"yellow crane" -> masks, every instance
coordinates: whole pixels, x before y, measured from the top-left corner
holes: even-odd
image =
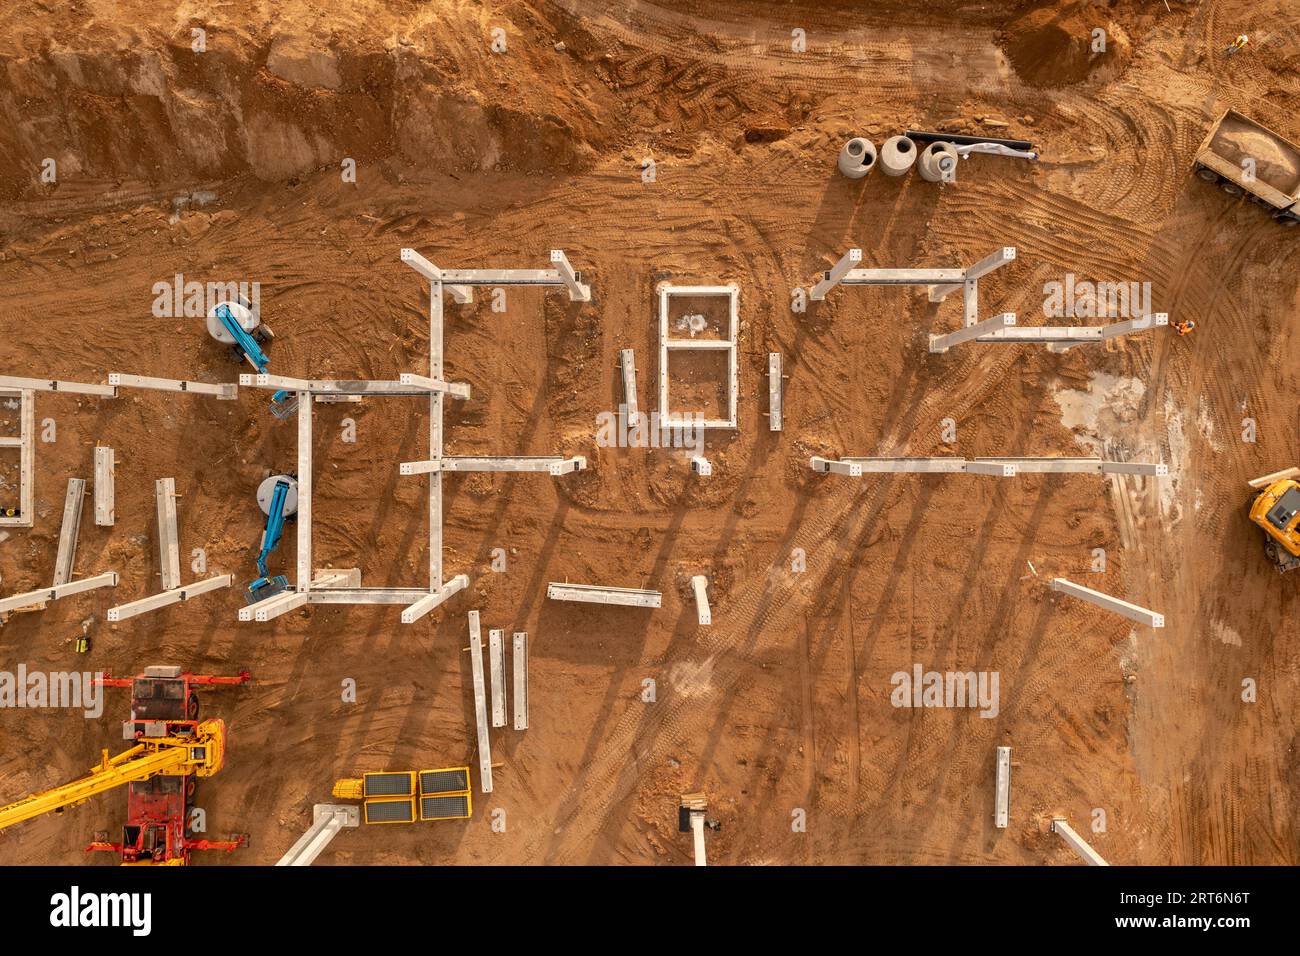
[[[145,781],[161,775],[186,778],[192,776],[210,776],[220,769],[224,757],[225,723],[217,718],[199,722],[194,734],[142,739],[137,745],[111,758],[105,748],[102,761],[89,775],[78,780],[25,798],[0,808],[0,830],[43,814],[83,803],[95,795],[129,784]]]
[[[1252,503],[1249,514],[1252,521],[1264,530],[1265,536],[1265,552],[1281,572],[1300,569],[1300,468],[1295,467],[1261,477],[1249,482],[1250,487],[1259,492]]]

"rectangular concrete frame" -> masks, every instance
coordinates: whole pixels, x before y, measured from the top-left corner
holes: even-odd
[[[90,590],[105,587],[115,587],[118,582],[117,572],[106,572],[92,577],[30,592],[21,593],[0,599],[0,614],[31,607],[60,599]]]
[[[662,595],[659,591],[563,583],[549,583],[547,590],[548,598],[554,600],[650,608],[661,608]]]
[[[526,632],[514,632],[513,637],[513,648],[512,671],[514,697],[513,706],[515,730],[528,730],[529,683],[528,678],[528,640]]]
[[[739,291],[737,285],[717,286],[679,286],[663,283],[658,287],[659,303],[659,383],[658,407],[660,420],[669,428],[682,424],[681,418],[670,413],[668,362],[670,350],[726,350],[728,359],[728,410],[726,418],[706,419],[701,423],[704,429],[737,429],[738,411],[738,365],[737,360]],[[717,340],[674,339],[670,336],[668,327],[669,299],[673,296],[726,296],[729,300],[729,325],[728,338]]]
[[[1009,797],[1011,762],[1010,763],[1011,750],[1010,746],[998,746],[996,750],[995,809],[994,820],[996,828],[1003,829],[1007,828],[1009,817]]]
[[[69,478],[66,494],[52,584],[56,586],[72,581],[82,511],[85,494],[85,479]]]
[[[850,249],[811,289],[809,298],[814,301],[823,300],[828,292],[838,285],[927,285],[930,302],[942,302],[950,294],[961,290],[963,297],[963,327],[955,332],[929,336],[929,350],[934,353],[946,352],[950,347],[968,341],[986,344],[1045,344],[1050,351],[1060,352],[1074,346],[1105,341],[1134,332],[1168,324],[1168,314],[1158,313],[1096,327],[1051,326],[1016,328],[1014,315],[1008,313],[981,321],[978,317],[978,279],[1016,259],[1015,247],[1003,247],[966,269],[856,269],[863,256],[860,249]]]
[[[782,357],[780,353],[769,353],[768,376],[769,400],[769,430],[777,432],[782,431],[783,425],[783,392]]]
[[[96,446],[94,454],[94,485],[93,489],[95,520],[96,526],[112,526],[115,522],[115,470],[116,462],[114,449],[106,446]]]
[[[489,667],[492,708],[492,727],[506,727],[507,717],[504,655],[504,631],[500,629],[489,629]]]
[[[2,389],[0,393],[0,399],[17,400],[19,404],[19,435],[0,437],[0,448],[18,448],[20,457],[19,468],[19,490],[18,513],[12,516],[0,516],[0,526],[17,527],[32,527],[34,517],[34,458],[35,420],[34,416],[35,392],[31,389]]]
[[[446,395],[461,399],[470,397],[469,385],[444,381],[444,291],[450,292],[457,303],[471,302],[473,286],[553,286],[566,288],[571,301],[590,301],[590,290],[559,249],[550,251],[551,270],[441,270],[413,249],[402,248],[399,259],[430,282],[430,368],[427,376],[404,372],[397,382],[294,382],[276,385],[270,376],[255,376],[264,387],[296,388],[301,394],[359,394],[428,395],[429,404],[429,456],[427,460],[399,463],[400,475],[428,474],[430,589],[402,611],[402,623],[411,623],[423,617],[455,593],[468,586],[468,576],[460,573],[444,583],[443,554],[442,474],[447,471],[542,471],[558,476],[585,468],[584,457],[541,456],[454,458],[444,457],[443,430],[443,400]],[[399,589],[379,589],[383,593],[357,588],[329,603],[389,603]],[[301,568],[304,554],[302,455],[303,442],[300,437],[299,502],[299,590],[305,590]],[[321,600],[313,594],[310,604]],[[309,533],[305,548],[310,549]]]
[[[483,659],[479,611],[471,610],[468,615],[470,638],[471,667],[475,704],[475,712],[481,789],[483,793],[492,792],[493,784],[485,685],[483,670]]]
[[[699,625],[706,626],[711,625],[711,610],[708,603],[707,592],[708,579],[703,575],[696,575],[691,578],[691,584],[694,594],[697,611],[697,620]]]
[[[431,379],[441,384],[442,317],[440,309],[431,311],[430,334],[431,376],[410,376],[419,381],[305,380],[282,376],[241,374],[241,386],[297,392],[297,477],[298,483],[297,548],[294,590],[240,609],[239,620],[268,621],[305,605],[319,603],[348,604],[375,604],[406,603],[401,615],[402,623],[413,623],[468,585],[468,576],[460,573],[445,583],[442,579],[441,543],[442,539],[440,481],[430,484],[430,585],[428,589],[404,588],[369,589],[339,585],[331,579],[318,584],[312,577],[312,443],[313,399],[317,394],[375,396],[427,396],[431,404],[430,430],[440,451],[442,398],[447,389],[427,387]]]
[[[1084,840],[1068,825],[1067,821],[1061,818],[1057,818],[1052,821],[1051,827],[1052,831],[1060,835],[1066,844],[1070,846],[1078,856],[1091,866],[1108,866],[1109,864]]]
[[[1156,628],[1164,628],[1165,622],[1164,615],[1148,609],[1113,597],[1098,591],[1074,583],[1062,578],[1052,578],[1051,585],[1053,590],[1065,593],[1139,623]]]

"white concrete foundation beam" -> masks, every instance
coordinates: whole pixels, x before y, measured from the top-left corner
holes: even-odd
[[[1164,615],[1069,581],[1063,578],[1053,578],[1051,582],[1052,589],[1070,595],[1139,623],[1155,628],[1163,628],[1165,624]]]
[[[845,458],[837,462],[815,457],[809,462],[814,471],[831,472],[856,476],[879,473],[948,474],[975,474],[999,477],[1014,477],[1017,473],[1016,465],[997,460],[969,460],[958,457],[918,457],[872,458],[861,457]]]
[[[433,392],[442,392],[460,400],[470,399],[471,393],[471,386],[466,383],[451,383],[425,376],[409,373],[401,373],[399,377],[399,385],[410,386]]]
[[[552,600],[652,608],[661,608],[662,595],[660,591],[610,587],[591,585],[560,583],[549,583],[546,596]]]
[[[241,621],[249,621],[266,622],[306,605],[309,601],[310,593],[306,591],[289,591],[265,599],[239,609],[237,618]]]
[[[705,825],[705,813],[701,811],[691,811],[690,818],[693,840],[694,862],[695,867],[707,867],[707,860],[704,835]]]
[[[944,353],[952,346],[981,337],[995,331],[1015,326],[1016,316],[1011,313],[1003,313],[943,335],[929,335],[929,352],[934,353]]]
[[[423,461],[403,462],[399,464],[399,474],[405,476],[440,472],[442,469],[442,460],[425,460]]]
[[[690,459],[690,467],[692,472],[702,477],[706,477],[712,475],[712,467],[710,462],[705,458],[701,456],[692,456]]]
[[[440,270],[428,260],[412,248],[401,248],[400,253],[400,261],[412,268],[431,282],[441,282],[442,275]]]
[[[183,586],[178,587],[109,609],[107,613],[108,622],[117,622],[175,604],[184,602],[203,594],[231,586],[234,576],[227,574],[215,576]]]
[[[769,353],[768,372],[769,404],[769,430],[776,432],[782,431],[783,425],[783,391],[782,358],[781,353]]]
[[[113,526],[115,522],[115,470],[116,462],[114,449],[106,446],[96,446],[94,453],[94,481],[93,490],[95,521],[96,526]]]
[[[1168,313],[1155,313],[1153,314],[1106,325],[1101,328],[1101,340],[1107,340],[1138,331],[1143,331],[1168,325]]]
[[[354,805],[318,805],[313,806],[313,824],[277,862],[274,866],[310,866],[326,848],[335,836],[344,828],[356,828],[360,826],[360,808]]]
[[[861,466],[857,464],[844,461],[830,460],[814,455],[810,460],[810,467],[814,472],[839,474],[851,477],[860,477],[863,473]]]
[[[237,385],[233,383],[207,383],[188,380],[175,380],[118,373],[110,373],[108,377],[110,386],[177,392],[214,396],[222,400],[233,400],[237,398]]]
[[[492,792],[493,786],[488,720],[479,611],[472,610],[468,612],[470,639],[471,667],[475,702],[475,712],[481,789],[483,793]]]
[[[996,750],[995,799],[995,810],[994,817],[995,827],[1001,829],[1007,828],[1009,819],[1009,797],[1011,762],[1011,748],[1007,746],[998,746]]]
[[[696,575],[691,578],[691,584],[694,594],[697,611],[698,624],[702,626],[712,625],[711,610],[708,602],[707,591],[708,579],[703,575]]]
[[[622,349],[620,355],[620,362],[624,399],[628,419],[632,421],[638,410],[636,388],[634,349]]]
[[[504,631],[500,629],[489,629],[489,670],[492,714],[491,723],[494,728],[506,726],[507,718],[504,655]]]
[[[410,605],[401,612],[401,623],[413,623],[426,615],[458,592],[467,588],[469,581],[468,576],[464,574],[458,574],[435,591],[428,594]]]
[[[849,250],[833,267],[824,274],[823,278],[812,287],[809,298],[814,301],[819,301],[824,299],[827,293],[837,285],[849,271],[862,261],[862,251],[858,247]]]
[[[965,270],[965,279],[978,279],[1004,266],[1016,258],[1016,249],[1012,247],[1004,247],[997,250]]]
[[[81,383],[62,380],[54,380],[7,376],[0,375],[0,389],[20,391],[24,390],[91,395],[101,397],[117,397],[117,391],[115,387],[107,384]]]
[[[528,730],[528,705],[529,693],[528,670],[528,641],[526,632],[514,632],[513,637],[513,648],[512,671],[514,698],[513,705],[515,730]]]
[[[117,572],[106,572],[92,577],[59,585],[49,588],[17,594],[0,599],[0,614],[44,604],[87,591],[103,587],[116,587],[118,582]]]
[[[1052,821],[1051,827],[1052,831],[1060,835],[1064,842],[1086,863],[1091,866],[1105,866],[1109,865],[1096,851],[1073,830],[1063,818],[1057,818]]]
[[[584,456],[575,456],[567,459],[559,456],[517,456],[513,457],[445,457],[440,460],[440,472],[494,472],[498,473],[525,472],[545,472],[555,476],[583,470],[587,464]]]
[[[161,576],[162,587],[165,592],[180,587],[180,569],[176,505],[175,482],[173,478],[156,479],[155,486],[156,508],[158,527]]]
[[[68,583],[72,580],[82,511],[85,494],[85,479],[69,478],[52,583],[56,586]]]
[[[581,283],[579,274],[572,267],[565,254],[562,250],[550,250],[550,259],[567,289],[571,301],[587,302],[591,300],[590,287]]]

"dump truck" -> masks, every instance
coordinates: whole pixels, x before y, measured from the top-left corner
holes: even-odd
[[[1230,108],[1224,112],[1209,132],[1194,158],[1193,169],[1202,180],[1217,184],[1232,196],[1245,195],[1253,202],[1269,210],[1272,217],[1284,226],[1292,227],[1300,222],[1300,148],[1280,135]]]

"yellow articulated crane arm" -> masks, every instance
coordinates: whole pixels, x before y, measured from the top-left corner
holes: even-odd
[[[81,803],[96,795],[130,783],[164,774],[208,776],[220,769],[224,753],[224,723],[218,719],[200,722],[195,736],[150,738],[110,759],[105,749],[102,763],[84,778],[28,797],[0,808],[0,830],[43,814]]]

